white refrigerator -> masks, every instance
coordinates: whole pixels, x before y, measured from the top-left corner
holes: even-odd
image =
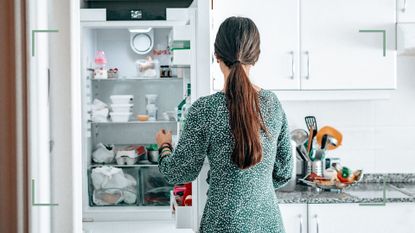
[[[173,112],[186,95],[187,84],[191,84],[191,100],[195,101],[202,84],[197,78],[197,17],[195,7],[186,9],[167,9],[167,20],[159,21],[80,21],[80,68],[80,80],[82,92],[82,116],[78,116],[82,122],[82,176],[83,228],[85,232],[152,232],[171,232],[175,227],[185,229],[176,232],[186,232],[197,231],[206,198],[207,184],[205,180],[208,165],[204,166],[198,179],[192,183],[193,206],[176,207],[174,213],[172,210],[171,185],[165,182],[158,170],[157,164],[142,160],[117,163],[117,151],[121,151],[130,146],[148,146],[155,143],[155,133],[161,128],[172,130],[174,135],[179,133],[180,122],[168,118],[169,112]],[[132,95],[131,101],[125,107],[132,109],[127,122],[116,122],[118,114],[114,102],[114,95]],[[157,95],[155,103],[157,110],[155,121],[139,121],[136,116],[149,113],[146,95]],[[94,155],[100,144],[114,146],[114,159],[103,164]],[[128,188],[115,184],[111,178],[121,173],[102,174],[96,171],[110,165],[112,172],[121,170],[124,178],[130,181]],[[98,58],[102,53],[96,51],[104,51],[106,69],[111,69],[116,78],[99,78],[99,67],[103,61]],[[154,75],[159,76],[158,72],[173,77],[159,78],[149,77]],[[111,113],[109,118],[105,120],[105,108]],[[150,64],[151,69],[146,70],[145,66]],[[149,62],[149,56],[153,57],[153,62]],[[147,53],[143,50],[150,48],[151,51]],[[168,63],[169,68],[164,67]],[[160,65],[160,71],[156,70]]]

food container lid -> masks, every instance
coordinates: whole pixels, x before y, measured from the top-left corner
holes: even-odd
[[[124,116],[128,115],[128,116],[133,114],[131,113],[133,112],[110,112],[110,115],[113,116]]]
[[[113,99],[132,99],[135,97],[132,95],[111,95],[110,98]]]
[[[131,107],[134,105],[132,104],[111,104],[111,107]]]

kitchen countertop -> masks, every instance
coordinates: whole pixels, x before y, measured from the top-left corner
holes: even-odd
[[[346,203],[366,203],[411,202],[415,202],[415,174],[368,174],[363,177],[361,182],[346,189],[340,192],[318,191],[314,188],[298,184],[294,191],[288,192],[284,191],[276,191],[278,203],[282,204],[295,203],[313,204]],[[384,188],[385,186],[385,199],[384,196]],[[384,185],[383,180],[385,180],[385,185]]]

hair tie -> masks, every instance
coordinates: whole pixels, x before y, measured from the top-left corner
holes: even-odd
[[[233,66],[234,66],[241,63],[240,60],[236,60],[230,65]]]

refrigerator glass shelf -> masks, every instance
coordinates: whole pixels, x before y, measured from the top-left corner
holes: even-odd
[[[175,121],[163,121],[159,120],[157,121],[137,121],[119,122],[114,122],[110,121],[106,122],[90,122],[93,124],[101,124],[110,125],[115,124],[113,125],[130,124],[176,124],[179,122]]]
[[[127,165],[109,164],[90,164],[89,167],[92,168],[103,166],[111,166],[121,168],[131,168],[148,167],[156,167],[159,165],[155,163],[141,163],[143,164],[137,163],[139,164]]]
[[[183,81],[183,78],[173,77],[154,78],[140,77],[131,77],[125,78],[127,77],[123,77],[121,78],[117,78],[101,79],[97,79],[91,78],[92,81],[110,81],[117,82],[134,81]]]

